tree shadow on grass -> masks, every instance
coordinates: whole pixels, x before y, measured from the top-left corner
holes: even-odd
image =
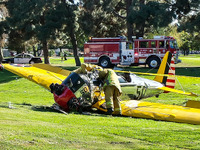
[[[9,108],[8,104],[0,104],[0,108]]]
[[[52,107],[41,105],[43,106],[35,106],[31,104],[27,103],[15,104],[17,103],[9,103],[11,104],[7,103],[2,103],[4,104],[0,104],[0,108],[4,108],[15,109],[21,107],[28,109],[30,109],[34,111],[47,112],[51,112],[62,113],[58,111],[57,110],[50,108]]]
[[[31,109],[31,110],[43,112],[58,112],[50,107],[51,106],[39,105],[40,106],[29,104],[31,103],[27,103],[23,102],[25,103],[15,104],[16,105],[23,107],[27,107]]]
[[[190,76],[195,77],[200,77],[200,67],[177,67],[176,70],[176,75]]]
[[[94,110],[82,111],[84,112],[70,111],[69,113],[64,111],[60,111],[52,108],[48,106],[31,106],[31,108],[33,111],[46,112],[53,112],[65,114],[65,115],[70,114],[83,115],[98,116],[104,117],[108,117],[109,116],[104,114],[106,113],[99,110],[93,111]]]
[[[56,112],[60,113],[60,112],[56,110],[51,108],[52,107],[46,106],[31,106],[31,109],[34,111],[47,112]]]
[[[16,78],[22,78],[20,77],[19,76],[12,73],[6,70],[2,70],[4,71],[0,71],[0,85],[2,83],[6,83],[13,80],[16,80]]]
[[[43,105],[37,106],[35,106],[29,103],[23,103],[21,104],[15,104],[13,105],[23,106],[21,107],[26,107],[34,111],[42,112],[46,112],[61,113],[65,115],[69,114],[66,112],[64,113],[60,111],[54,109],[48,106]],[[125,116],[119,116],[105,115],[105,112],[104,112],[100,110],[91,110],[93,109],[90,110],[81,112],[81,113],[76,111],[72,111],[68,113],[70,114],[81,115],[91,116],[106,117],[124,117],[133,118],[135,117]],[[5,108],[10,108],[6,105],[0,105],[0,107]]]

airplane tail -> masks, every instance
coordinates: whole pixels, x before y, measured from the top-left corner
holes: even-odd
[[[154,80],[163,84],[167,87],[170,88],[174,88],[175,86],[175,76],[174,78],[175,72],[175,67],[173,55],[168,51],[165,55],[162,61],[157,73],[158,75],[154,78]],[[162,76],[158,74],[165,74],[172,75],[170,76]]]

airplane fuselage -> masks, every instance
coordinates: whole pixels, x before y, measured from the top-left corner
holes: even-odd
[[[161,87],[165,86],[164,85],[156,81],[148,79],[143,78],[135,75],[136,74],[131,74],[130,76],[131,82],[128,82],[121,77],[119,77],[120,84],[122,89],[122,91],[127,91],[122,93],[129,95],[132,99],[141,99],[150,97],[157,96],[162,93],[163,93],[163,90],[160,90],[157,88]]]
[[[95,92],[91,89],[96,89],[93,87],[99,87],[99,84],[98,84],[96,79],[93,80],[86,75],[82,74],[71,73],[62,83],[61,89],[59,85],[52,88],[51,88],[54,94],[55,101],[63,108],[67,108],[67,106],[71,107],[70,106],[69,102],[73,101],[73,97],[78,99],[79,100],[84,100],[84,102],[88,102],[88,104],[92,104],[93,102],[93,98],[94,98],[92,93]],[[134,74],[130,74],[130,78],[129,82],[122,76],[119,75],[118,77],[122,90],[123,94],[129,95],[128,96],[132,99],[133,99],[137,100],[149,97],[157,96],[163,92],[163,90],[159,90],[158,88],[163,86],[162,84],[156,81],[143,78],[139,77]],[[65,91],[71,91],[71,95],[70,93]],[[62,88],[63,85],[66,88]],[[70,98],[69,94],[70,95],[72,96]]]

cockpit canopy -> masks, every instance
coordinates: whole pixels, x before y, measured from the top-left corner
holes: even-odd
[[[74,73],[72,73],[61,83],[63,84],[70,88],[70,90],[74,93],[79,89],[85,84],[87,83],[81,78],[79,74],[72,72]]]

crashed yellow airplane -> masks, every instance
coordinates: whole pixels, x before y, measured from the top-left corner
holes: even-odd
[[[157,96],[164,92],[173,92],[190,96],[197,96],[196,94],[173,89],[175,84],[175,69],[174,64],[171,53],[167,52],[162,62],[158,71],[157,75],[154,80],[151,80],[139,77],[134,74],[130,74],[128,79],[124,76],[120,75],[118,76],[122,90],[125,89],[127,94],[132,94],[135,100],[125,100],[121,101],[122,116],[127,116],[145,118],[158,120],[178,122],[196,124],[200,124],[200,109],[190,107],[196,102],[194,101],[189,101],[186,106],[188,107],[171,105],[167,105],[163,104],[139,101],[140,99],[148,97]],[[104,93],[100,90],[99,85],[96,80],[93,80],[94,73],[84,75],[82,74],[71,73],[71,72],[58,67],[50,66],[52,65],[40,64],[25,65],[13,64],[3,64],[4,68],[9,71],[20,76],[21,76],[42,86],[53,93],[55,101],[62,110],[66,111],[83,109],[92,107],[102,111],[106,112],[105,104]]]

